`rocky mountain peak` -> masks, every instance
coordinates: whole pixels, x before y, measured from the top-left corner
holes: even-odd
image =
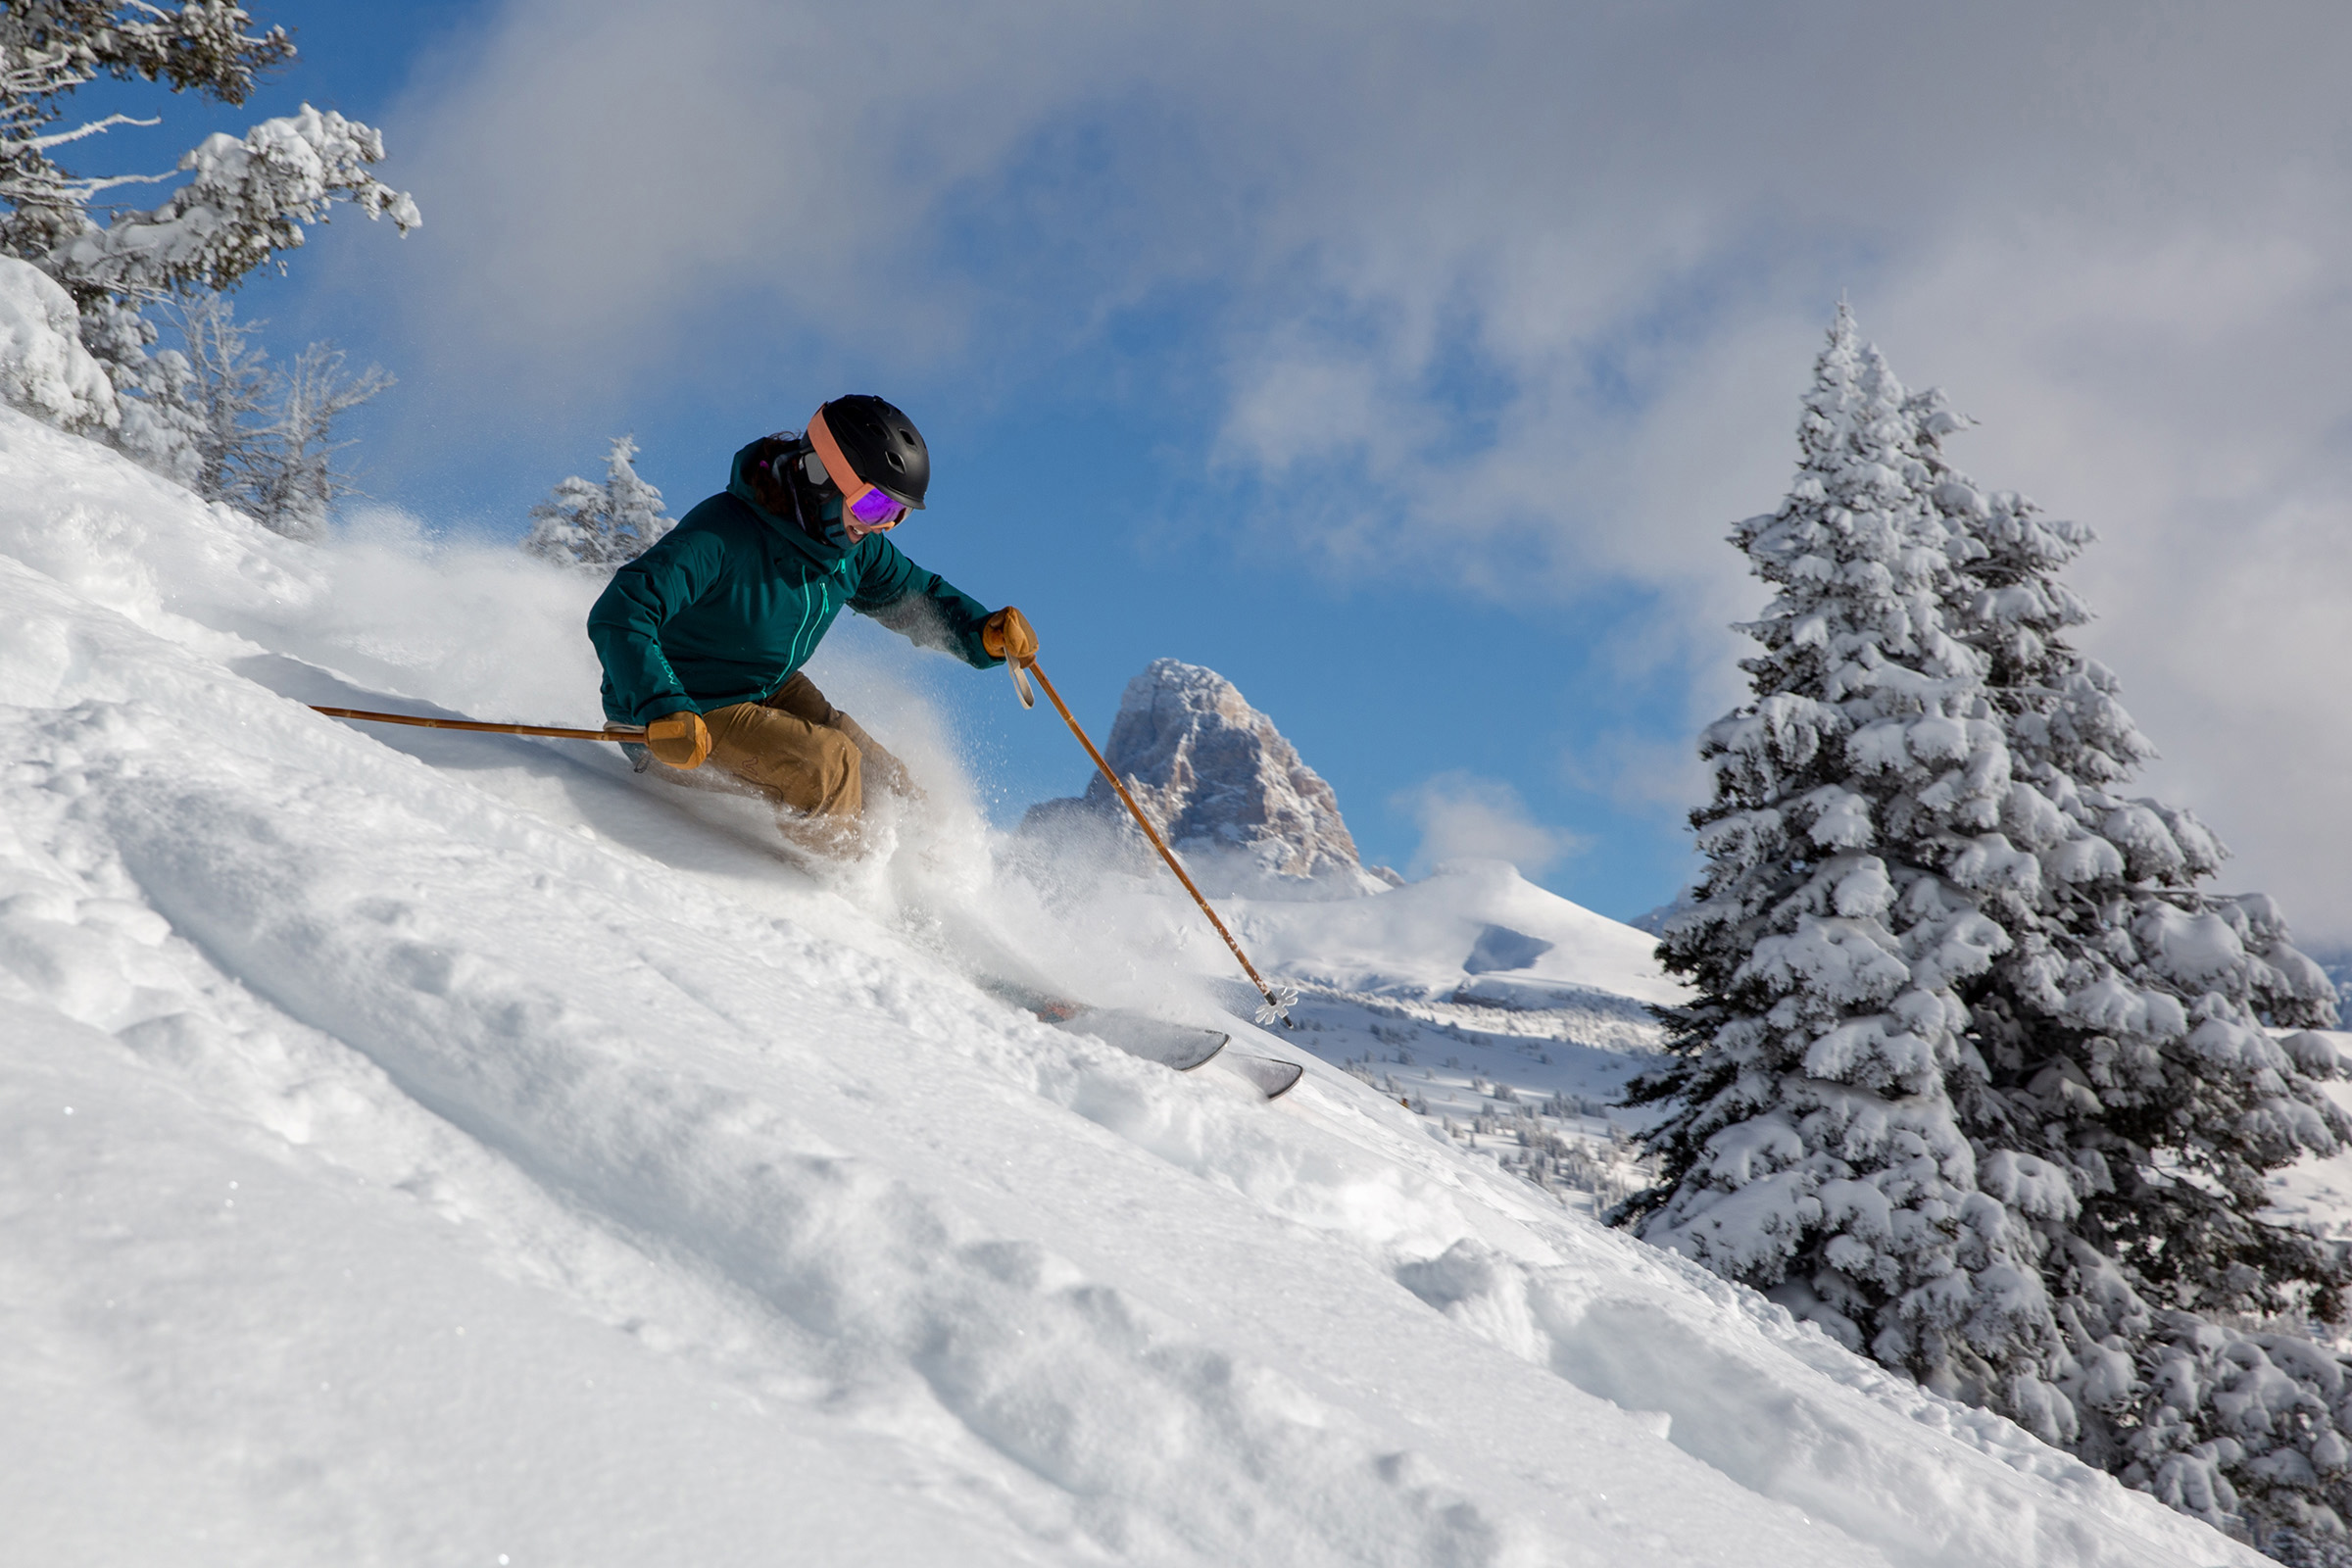
[[[1326,884],[1350,893],[1394,882],[1394,874],[1365,870],[1330,785],[1307,765],[1267,715],[1250,706],[1234,684],[1211,669],[1161,658],[1128,683],[1104,749],[1105,758],[1163,836],[1188,858],[1221,859],[1227,872],[1252,867],[1263,878]],[[1044,829],[1076,815],[1115,823],[1127,816],[1108,784],[1098,774],[1080,800],[1050,801],[1031,808],[1023,830]]]

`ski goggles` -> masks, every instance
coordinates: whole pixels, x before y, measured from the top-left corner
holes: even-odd
[[[909,508],[887,493],[860,478],[840,448],[826,424],[821,407],[811,416],[807,434],[832,481],[843,491],[844,516],[865,531],[888,531],[906,518]]]

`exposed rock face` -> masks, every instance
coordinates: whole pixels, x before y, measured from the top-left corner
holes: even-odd
[[[1319,884],[1321,893],[1353,893],[1395,884],[1395,873],[1365,870],[1330,785],[1310,768],[1265,714],[1250,707],[1231,682],[1205,668],[1162,658],[1128,683],[1103,754],[1170,845],[1224,883],[1237,873],[1254,870],[1259,892],[1282,892],[1279,883]],[[1127,823],[1127,814],[1105,780],[1097,775],[1083,798],[1049,801],[1032,808],[1022,823],[1025,834]]]

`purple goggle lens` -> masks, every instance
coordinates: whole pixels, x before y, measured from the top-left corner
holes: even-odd
[[[851,516],[860,525],[868,529],[881,530],[893,527],[905,517],[907,509],[880,490],[868,488],[850,502],[848,508]]]

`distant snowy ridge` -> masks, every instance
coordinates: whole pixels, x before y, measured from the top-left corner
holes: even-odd
[[[1606,999],[1627,1016],[1642,1018],[1644,1041],[1654,1035],[1643,1004],[1680,1003],[1688,993],[1656,963],[1654,939],[1528,882],[1506,861],[1463,860],[1445,863],[1424,880],[1351,899],[1304,904],[1274,900],[1236,900],[1231,904],[1258,957],[1286,979],[1344,992],[1539,1009],[1577,1001]]]
[[[590,584],[523,558],[297,546],[24,416],[0,410],[0,1540],[28,1560],[114,1568],[278,1563],[770,1563],[1521,1568],[1571,1562],[1753,1568],[2259,1568],[2263,1559],[2004,1424],[1871,1368],[1750,1293],[1589,1221],[1454,1146],[1386,1095],[1323,1064],[1271,1107],[1230,1075],[1176,1076],[1007,1010],[906,942],[889,899],[813,883],[771,853],[756,803],[638,780],[608,748],[336,725],[300,706],[325,695],[560,718],[595,691],[579,623]],[[1432,912],[1428,979],[1524,956],[1526,974],[1564,973],[1575,924],[1495,876],[1492,892]],[[1204,974],[1213,953],[1090,906],[1088,928],[1138,966]],[[1390,947],[1409,926],[1376,921],[1331,971],[1418,981]],[[936,901],[960,888],[911,855],[886,868]],[[1024,912],[980,883],[966,891],[1010,925]]]
[[[1266,714],[1250,706],[1231,681],[1207,668],[1163,657],[1128,682],[1102,751],[1155,828],[1218,890],[1247,891],[1266,896],[1339,897],[1397,884],[1395,872],[1363,866],[1331,786],[1310,767]],[[1098,774],[1081,797],[1047,801],[1031,808],[1022,824],[1024,834],[1040,837],[1102,835],[1115,842],[1140,836],[1107,782]]]

